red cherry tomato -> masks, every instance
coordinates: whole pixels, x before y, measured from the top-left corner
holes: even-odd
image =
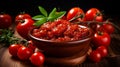
[[[67,15],[67,20],[70,20],[74,18],[75,17],[82,16],[79,18],[83,18],[84,12],[81,8],[77,7],[73,7],[75,8],[71,8],[68,12]]]
[[[45,60],[45,58],[44,54],[43,54],[40,52],[35,52],[37,53],[33,53],[30,58],[31,63],[37,66],[39,66],[43,64]]]
[[[92,23],[88,26],[91,26],[89,27],[93,29],[93,32],[104,31],[103,26],[102,28],[100,24]]]
[[[30,49],[24,46],[23,46],[19,48],[17,54],[18,58],[21,60],[28,60],[29,58],[33,53],[34,52]]]
[[[27,13],[22,13],[18,14],[15,18],[15,23],[18,24],[20,20],[26,19],[27,18],[32,19],[31,15]]]
[[[9,53],[13,56],[17,56],[18,49],[23,45],[20,44],[13,44],[9,46]]]
[[[0,14],[0,29],[9,28],[10,27],[12,23],[12,19],[11,15],[7,14]]]
[[[95,19],[95,21],[102,22],[103,22],[103,16],[101,14],[99,17],[98,15]]]
[[[104,57],[108,55],[108,51],[106,47],[104,46],[100,46],[96,49],[101,55],[101,57]]]
[[[94,62],[100,62],[101,58],[101,55],[98,51],[94,50],[90,53],[89,58],[90,60]]]
[[[35,27],[33,25],[34,21],[31,19],[27,19],[29,18],[25,19],[24,19],[20,22],[19,23],[16,28],[19,35],[26,39],[29,39],[28,34],[29,30]]]
[[[96,47],[101,46],[109,47],[108,46],[110,45],[111,39],[109,34],[105,32],[103,32],[99,31],[95,33],[93,38],[92,42]]]
[[[103,17],[99,9],[95,8],[92,8],[88,10],[85,14],[85,21],[97,21],[102,22],[103,21]]]
[[[28,43],[28,48],[32,49],[34,52],[36,47],[35,44],[34,46],[32,40],[29,40]]]
[[[101,26],[104,30],[106,32],[109,34],[112,34],[113,33],[115,29],[113,25],[109,23],[106,23]]]

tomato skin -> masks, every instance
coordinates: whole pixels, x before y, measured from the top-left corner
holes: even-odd
[[[35,44],[34,46],[32,40],[29,40],[28,43],[28,48],[32,49],[34,52],[36,48]]]
[[[31,63],[37,66],[39,66],[43,64],[45,60],[45,58],[44,54],[43,54],[40,52],[36,52],[32,54],[30,58]]]
[[[80,8],[78,7],[74,7],[72,8],[68,11],[66,19],[69,20],[70,20],[74,17],[79,16],[84,14],[84,11]]]
[[[28,34],[29,30],[35,27],[33,25],[34,21],[31,19],[27,19],[29,18],[25,19],[20,22],[19,23],[16,27],[16,29],[19,35],[26,39],[29,39]]]
[[[21,60],[28,60],[29,58],[33,53],[34,52],[30,49],[24,46],[23,46],[19,48],[17,54],[18,58]]]
[[[18,49],[23,46],[19,44],[13,44],[11,45],[10,45],[8,49],[10,54],[13,56],[17,56]]]
[[[100,46],[103,46],[108,47],[110,45],[111,39],[109,34],[105,32],[96,32],[94,35],[93,40],[92,38],[92,42],[96,47]]]
[[[98,61],[99,63],[101,59],[101,55],[98,51],[94,50],[90,53],[89,58],[90,60],[97,63]]]
[[[98,16],[94,19],[99,22],[103,22],[103,16],[101,15],[102,16]]]
[[[104,46],[100,46],[96,49],[101,55],[101,57],[104,57],[108,55],[108,51],[106,47]]]
[[[115,29],[113,25],[109,23],[106,23],[101,26],[104,30],[106,32],[109,34],[112,34],[113,33]]]
[[[26,19],[27,18],[32,19],[31,15],[27,13],[22,13],[18,14],[15,18],[15,23],[18,24],[20,20]]]
[[[103,21],[103,17],[100,11],[101,10],[99,10],[96,8],[92,8],[88,10],[85,14],[85,21],[97,21],[102,22]],[[100,15],[97,15],[98,14]]]
[[[2,29],[9,28],[12,24],[12,19],[11,15],[7,14],[0,14],[0,29]]]

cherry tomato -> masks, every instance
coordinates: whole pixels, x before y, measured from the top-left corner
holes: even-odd
[[[44,54],[43,54],[40,52],[36,52],[32,54],[30,58],[31,63],[37,66],[39,66],[43,64],[45,60],[45,58]]]
[[[100,62],[101,58],[102,58],[100,53],[98,51],[94,50],[90,53],[89,58],[90,60],[94,62]]]
[[[32,19],[31,15],[27,13],[22,13],[18,14],[15,18],[15,23],[18,24],[20,20],[26,19],[27,18]]]
[[[92,42],[96,47],[101,46],[109,47],[108,46],[110,45],[111,39],[109,34],[105,32],[103,32],[99,31],[95,33],[93,38]]]
[[[101,26],[104,30],[106,32],[109,34],[112,34],[114,31],[115,30],[113,25],[109,23],[106,23]]]
[[[108,52],[107,48],[104,46],[100,46],[96,49],[101,55],[101,57],[103,57],[107,56]]]
[[[68,11],[66,19],[69,20],[73,19],[75,17],[82,16],[79,18],[83,18],[84,12],[81,8],[77,7],[74,7],[72,8]]]
[[[29,58],[33,53],[34,52],[30,49],[24,46],[23,46],[19,48],[17,54],[18,58],[21,60],[28,60]]]
[[[23,45],[20,44],[13,44],[9,46],[9,53],[13,56],[17,56],[18,49]]]
[[[28,48],[32,49],[34,52],[36,47],[35,44],[34,46],[32,40],[29,40],[28,43]]]
[[[7,14],[0,14],[0,29],[9,28],[10,27],[12,23],[12,19],[11,15]]]
[[[101,14],[99,17],[98,15],[95,19],[95,21],[102,22],[103,22],[103,16]]]
[[[35,27],[33,25],[34,21],[31,19],[27,19],[29,18],[25,19],[24,19],[20,22],[18,24],[16,28],[17,31],[19,35],[28,40],[29,39],[28,34],[29,30]]]
[[[97,21],[102,22],[103,21],[103,17],[99,9],[95,8],[92,8],[88,10],[85,14],[85,21]]]

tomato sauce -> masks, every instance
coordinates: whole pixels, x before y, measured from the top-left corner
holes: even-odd
[[[32,35],[38,38],[43,39],[56,41],[60,42],[67,41],[72,41],[79,40],[83,38],[89,34],[89,29],[86,27],[81,27],[80,25],[73,23],[70,22],[66,20],[57,20],[53,22],[47,22],[42,25],[38,28],[33,30]]]

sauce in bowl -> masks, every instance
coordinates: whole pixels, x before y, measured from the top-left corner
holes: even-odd
[[[84,39],[89,33],[89,29],[87,27],[83,26],[73,23],[70,22],[65,20],[57,20],[53,22],[47,22],[42,25],[38,28],[33,30],[32,34],[33,36],[38,38],[47,40],[51,40],[59,42],[74,41]]]

